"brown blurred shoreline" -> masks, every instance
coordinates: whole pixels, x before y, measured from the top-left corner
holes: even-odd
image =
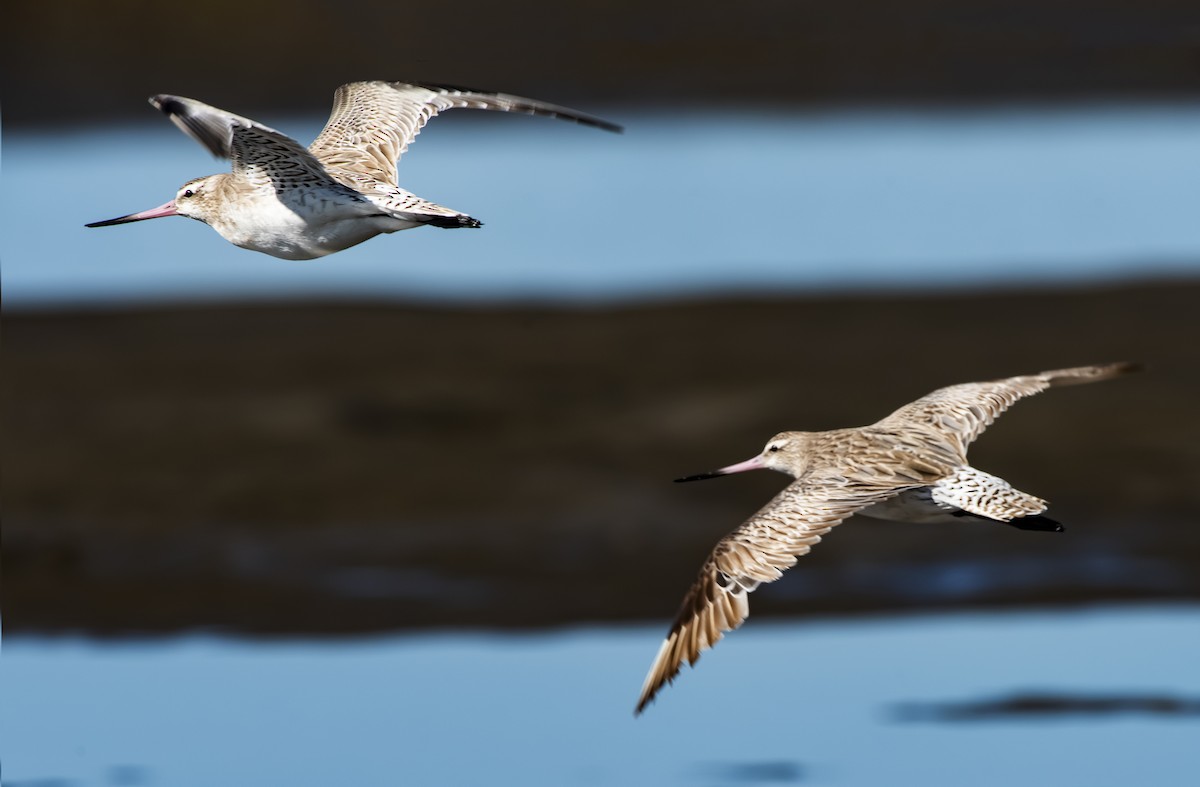
[[[70,124],[149,116],[144,97],[163,92],[187,95],[263,120],[284,111],[314,112],[327,107],[337,84],[362,79],[420,80],[496,89],[578,104],[585,108],[638,107],[927,103],[1195,99],[1200,93],[1200,6],[1157,0],[1132,3],[1061,0],[992,0],[826,3],[751,0],[738,5],[614,0],[565,4],[534,0],[502,4],[462,0],[453,6],[363,2],[352,7],[323,0],[247,3],[213,0],[206,3],[112,8],[94,4],[11,3],[6,6],[0,31],[0,83],[5,125]]]
[[[668,620],[707,549],[786,482],[766,473],[691,485],[671,485],[671,478],[747,458],[781,428],[820,429],[868,422],[940,385],[1092,362],[1140,359],[1150,368],[1132,379],[1045,394],[1018,405],[984,436],[971,454],[976,464],[1050,500],[1066,534],[1027,533],[999,526],[908,526],[857,520],[837,530],[782,582],[755,596],[755,614],[812,614],[1139,599],[1200,599],[1200,415],[1200,282],[968,296],[746,299],[580,309],[508,307],[447,308],[385,303],[299,303],[5,314],[3,318],[4,620],[6,633],[162,634],[214,629],[249,635],[316,635],[444,627],[539,627],[603,621]]]

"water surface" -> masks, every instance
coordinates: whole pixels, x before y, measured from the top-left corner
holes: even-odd
[[[484,220],[481,231],[412,230],[314,262],[285,262],[232,247],[197,222],[177,218],[88,230],[81,225],[164,203],[186,179],[225,168],[152,111],[135,127],[5,135],[0,209],[5,303],[12,306],[234,296],[375,295],[458,300],[491,299],[603,300],[747,291],[946,287],[1090,281],[1200,272],[1200,224],[1193,219],[1200,192],[1200,110],[1187,107],[1112,107],[1043,112],[1018,111],[895,113],[876,111],[787,114],[682,113],[615,117],[629,127],[622,137],[537,118],[450,115],[436,119],[402,160],[399,178],[410,190]],[[306,141],[319,130],[320,119],[259,118]]]
[[[22,638],[5,642],[0,728],[6,785],[420,784],[625,785],[794,783],[840,785],[1190,785],[1200,724],[1197,715],[1159,713],[1139,697],[1195,704],[1200,692],[1200,607],[1191,605],[775,624],[752,620],[689,670],[638,720],[630,715],[639,684],[664,630],[658,626],[502,636],[459,633],[326,642],[253,643],[196,636],[151,642],[100,643],[86,640]],[[1030,696],[1066,697],[1089,712],[998,713],[959,722],[904,715],[903,708],[994,704]],[[1119,713],[1094,700],[1115,696],[1128,700]]]

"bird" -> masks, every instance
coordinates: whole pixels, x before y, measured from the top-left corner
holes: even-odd
[[[1095,382],[1121,376],[1142,368],[1136,363],[1112,363],[943,387],[902,407],[873,425],[820,432],[785,431],[771,438],[757,457],[716,470],[682,478],[676,482],[690,482],[758,469],[773,469],[795,479],[766,505],[716,544],[686,595],[644,681],[635,710],[637,716],[680,671],[684,660],[690,665],[749,616],[748,594],[764,583],[775,581],[835,527],[853,514],[898,521],[955,522],[967,518],[1002,523],[1029,530],[1062,531],[1062,525],[1043,515],[1047,502],[967,463],[968,446],[1006,409],[1020,399],[1056,386]]]
[[[232,161],[232,172],[191,179],[179,188],[174,199],[159,207],[84,226],[103,227],[178,214],[205,222],[233,245],[289,260],[315,259],[354,246],[377,235],[427,225],[444,228],[477,228],[482,223],[468,215],[423,199],[397,185],[397,162],[426,123],[441,111],[464,108],[522,113],[563,119],[617,133],[623,130],[619,125],[568,108],[518,96],[443,85],[377,81],[345,83],[335,91],[333,110],[324,128],[307,150],[290,137],[264,125],[190,98],[163,94],[150,97],[150,103],[169,117],[174,124],[218,157]]]

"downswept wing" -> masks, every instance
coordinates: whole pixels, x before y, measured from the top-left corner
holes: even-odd
[[[260,186],[281,190],[308,183],[338,187],[337,183],[325,172],[321,164],[301,145],[282,133],[251,120],[189,98],[162,94],[152,97],[150,103],[168,116],[175,125],[210,151],[214,156],[231,161],[233,172]]]
[[[621,127],[598,118],[564,107],[518,96],[443,86],[376,81],[345,84],[336,90],[332,113],[326,125],[308,149],[335,177],[348,179],[358,188],[365,179],[398,188],[396,171],[398,160],[429,120],[440,112],[456,108],[464,108],[521,113],[559,118],[620,133]]]
[[[713,550],[684,599],[680,609],[646,677],[634,714],[641,713],[664,685],[673,681],[684,662],[694,665],[702,652],[714,646],[727,632],[737,628],[749,615],[748,595],[762,583],[775,581],[834,527],[858,511],[923,484],[919,483],[891,486],[861,484],[837,478],[799,479],[784,489],[760,511],[720,541]]]
[[[875,425],[882,428],[898,429],[919,425],[930,427],[952,441],[964,457],[968,446],[1000,415],[1018,400],[1056,386],[1088,383],[1109,379],[1136,371],[1141,367],[1128,362],[1102,365],[1077,367],[991,381],[961,384],[939,389],[898,409]]]

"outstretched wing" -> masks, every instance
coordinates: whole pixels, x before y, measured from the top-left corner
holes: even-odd
[[[900,408],[875,425],[880,427],[897,429],[914,425],[924,425],[944,434],[964,455],[968,446],[1001,414],[1018,400],[1055,386],[1079,384],[1105,380],[1139,370],[1139,364],[1115,363],[1104,365],[1078,367],[992,381],[954,385],[937,390]]]
[[[334,183],[316,159],[302,146],[284,134],[251,120],[189,98],[167,95],[156,95],[149,100],[151,104],[166,114],[176,126],[205,147],[215,156],[232,161],[233,172],[260,186],[284,189],[307,183],[320,183],[326,185]]]
[[[499,93],[484,92],[446,86],[422,85],[397,82],[370,81],[346,84],[337,89],[331,115],[325,127],[308,150],[329,170],[357,182],[364,178],[397,187],[396,169],[398,160],[428,121],[440,112],[455,108],[466,108],[520,113],[560,118],[620,133],[622,127],[568,108],[530,99]]]
[[[863,485],[842,479],[831,478],[818,481],[804,479],[793,482],[757,513],[716,545],[689,591],[645,679],[635,713],[640,713],[666,683],[673,682],[684,661],[694,665],[701,653],[719,641],[725,632],[738,628],[749,615],[748,596],[760,583],[775,581],[831,529],[856,512],[920,484],[891,486]]]

